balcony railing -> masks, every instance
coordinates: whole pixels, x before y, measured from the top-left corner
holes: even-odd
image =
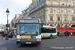
[[[65,24],[69,24],[69,20],[65,21],[62,22]]]
[[[47,22],[44,21],[42,21],[40,22],[45,24]]]
[[[37,9],[36,8],[33,12],[29,13],[31,14],[41,9],[42,8],[43,8],[47,5],[42,5],[42,6]]]
[[[72,21],[69,23],[74,24],[75,24],[75,21]]]
[[[70,5],[70,6],[69,5],[65,6],[59,5],[60,6],[56,5],[52,5],[50,6],[50,4],[48,4],[45,6],[54,7],[75,7],[75,4],[74,6]]]
[[[56,24],[61,24],[61,21],[56,21]]]
[[[54,24],[54,21],[48,21],[48,23],[53,24]]]

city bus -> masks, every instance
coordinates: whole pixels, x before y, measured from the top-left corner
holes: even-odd
[[[56,37],[57,35],[57,28],[55,27],[46,26],[42,26],[41,29],[41,34],[42,38],[51,38],[49,39]]]
[[[16,42],[18,44],[41,44],[41,21],[38,19],[20,19],[18,20],[17,21],[17,22],[16,26],[17,24],[17,30],[16,28],[17,33],[17,37]]]

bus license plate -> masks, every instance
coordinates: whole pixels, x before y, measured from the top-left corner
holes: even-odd
[[[26,42],[26,44],[31,44],[31,42]]]

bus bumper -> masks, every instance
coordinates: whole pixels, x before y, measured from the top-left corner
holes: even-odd
[[[21,39],[20,41],[16,41],[17,44],[41,44],[41,43],[40,39],[38,42],[37,39]]]
[[[50,35],[48,36],[42,36],[42,38],[50,38],[52,36]],[[56,38],[58,36],[56,35],[52,35],[53,38]]]

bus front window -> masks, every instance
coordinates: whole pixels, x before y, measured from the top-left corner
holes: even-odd
[[[18,34],[37,34],[38,33],[39,35],[39,24],[18,24],[18,28],[17,32],[18,30]]]

